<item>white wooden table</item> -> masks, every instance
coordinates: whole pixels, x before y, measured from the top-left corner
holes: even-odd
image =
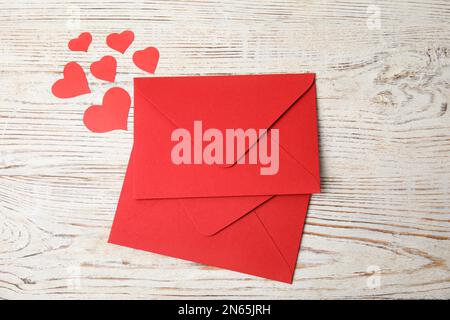
[[[86,1],[10,1],[0,0],[0,299],[84,298],[274,298],[450,298],[450,113],[447,109],[450,98],[450,5],[447,0],[412,1],[258,1]],[[104,45],[105,35],[128,28],[135,32],[136,40],[119,62],[118,85],[131,91],[133,76],[146,76],[131,63],[131,52],[152,45],[157,46],[162,54],[156,75],[185,75],[316,72],[317,76],[323,194],[313,195],[293,286],[184,261],[106,244],[132,143],[132,131],[92,134],[82,124],[84,108],[100,102],[103,94],[111,85],[101,84],[88,74],[94,94],[62,101],[50,95],[51,84],[60,77],[63,65],[70,60],[78,61],[87,69],[90,63],[104,55],[114,53]],[[95,40],[87,54],[67,51],[67,41],[84,30],[92,32]]]

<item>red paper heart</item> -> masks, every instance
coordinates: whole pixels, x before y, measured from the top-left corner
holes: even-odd
[[[134,34],[131,30],[127,30],[120,33],[113,33],[107,36],[106,42],[109,47],[123,54],[128,48],[130,46],[134,39]]]
[[[115,58],[111,56],[105,56],[98,61],[92,63],[90,67],[90,70],[93,75],[97,78],[103,80],[111,82],[114,82],[116,74],[117,62]]]
[[[86,94],[91,92],[89,86],[87,79],[82,67],[78,63],[74,62],[70,62],[65,65],[63,73],[63,78],[56,81],[53,85],[51,90],[54,95],[59,98],[70,98]]]
[[[78,37],[73,39],[69,41],[68,46],[71,51],[82,51],[87,52],[90,45],[92,41],[92,37],[90,33],[88,32],[83,32],[85,33],[81,33]]]
[[[150,73],[154,73],[155,70],[157,66],[159,59],[159,51],[154,47],[149,47],[145,49],[140,51],[136,51],[133,55],[133,61],[137,67],[141,69]]]
[[[127,91],[119,87],[115,87],[108,90],[104,95],[102,105],[94,105],[89,107],[84,114],[83,121],[85,125],[90,131],[100,133],[120,129],[127,130],[128,115],[131,103],[131,99]]]

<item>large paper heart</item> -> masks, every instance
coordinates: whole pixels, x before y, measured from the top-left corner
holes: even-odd
[[[159,61],[159,51],[154,47],[149,47],[145,49],[140,51],[136,51],[133,55],[133,61],[137,67],[145,71],[150,73],[154,73]]]
[[[131,103],[131,99],[127,91],[119,87],[115,87],[108,90],[104,95],[102,105],[95,105],[91,106],[85,111],[83,119],[84,124],[90,131],[100,133],[116,130],[127,130],[128,115]]]
[[[107,36],[106,42],[109,47],[123,54],[128,48],[130,46],[134,39],[134,34],[131,30],[127,30],[120,33],[113,33]]]
[[[97,78],[103,80],[111,82],[114,82],[116,74],[117,62],[115,58],[111,56],[105,56],[98,61],[92,63],[90,67],[90,70],[93,75]]]
[[[75,51],[82,51],[87,52],[90,45],[92,41],[92,37],[90,33],[88,32],[83,32],[85,33],[81,33],[78,37],[73,39],[69,41],[68,46],[70,50]]]
[[[63,78],[56,81],[53,85],[51,90],[54,95],[59,98],[70,98],[86,94],[91,92],[88,83],[87,79],[82,67],[78,63],[74,62],[70,62],[65,65],[63,73]]]

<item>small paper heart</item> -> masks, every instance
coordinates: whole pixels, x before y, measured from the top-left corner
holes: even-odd
[[[159,51],[154,47],[149,47],[143,50],[137,51],[133,54],[133,61],[137,67],[145,71],[150,73],[154,73],[158,64],[159,58]]]
[[[109,47],[123,54],[128,48],[134,40],[134,34],[131,30],[127,30],[120,33],[113,33],[107,36],[106,42]]]
[[[51,90],[54,95],[59,98],[70,98],[86,94],[91,92],[89,86],[87,79],[82,67],[78,63],[74,62],[70,62],[65,65],[63,73],[63,78],[56,81],[53,85]]]
[[[77,38],[71,39],[68,44],[69,49],[72,51],[82,51],[87,52],[90,45],[92,41],[92,37],[90,33],[89,32],[85,32],[80,34]]]
[[[97,78],[101,80],[109,81],[110,82],[114,82],[116,74],[117,62],[115,58],[111,56],[104,56],[98,61],[92,63],[90,67],[90,70],[93,75]]]
[[[84,124],[90,131],[98,133],[108,132],[114,130],[127,130],[128,115],[131,103],[131,99],[127,91],[119,87],[115,87],[108,90],[104,95],[102,105],[95,105],[91,106],[85,111],[83,119]]]

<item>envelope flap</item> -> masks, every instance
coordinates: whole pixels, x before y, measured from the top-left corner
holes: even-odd
[[[288,74],[217,76],[171,77],[135,78],[135,92],[142,95],[176,127],[191,129],[195,120],[201,120],[203,124],[203,129],[214,128],[221,130],[236,128],[246,129],[250,128],[259,129],[268,129],[314,84],[315,74]]]
[[[180,199],[180,206],[184,209],[185,213],[190,219],[198,232],[206,236],[212,236],[218,233],[271,199],[274,196],[254,196],[250,197],[222,197]]]

